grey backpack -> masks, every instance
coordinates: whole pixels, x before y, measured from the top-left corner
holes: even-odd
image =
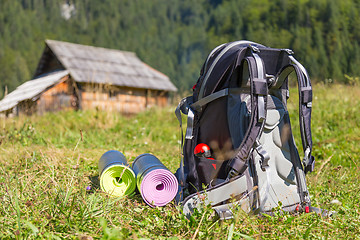
[[[231,218],[234,204],[241,207],[245,212],[268,213],[279,206],[283,211],[298,212],[321,211],[317,208],[312,208],[306,183],[305,173],[313,171],[315,161],[312,155],[311,119],[312,91],[310,79],[304,67],[294,58],[292,50],[271,48],[248,41],[236,41],[218,46],[208,56],[201,70],[199,79],[193,89],[193,95],[182,99],[175,112],[182,128],[181,113],[187,115],[187,123],[185,135],[182,139],[182,157],[180,167],[176,173],[180,186],[176,200],[182,203],[184,213],[190,217],[195,208],[209,204],[222,219]],[[294,71],[298,82],[299,96],[299,111],[300,127],[304,157],[301,161],[293,136],[287,106],[289,96],[288,75]]]

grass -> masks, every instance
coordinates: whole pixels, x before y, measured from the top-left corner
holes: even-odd
[[[118,114],[93,111],[50,113],[44,115],[0,120],[0,239],[117,239],[140,238],[163,239],[305,239],[360,239],[360,174],[360,157],[360,88],[340,85],[327,86],[315,85],[314,92],[312,130],[313,130],[314,154],[317,160],[316,170],[307,176],[308,184],[313,205],[338,212],[336,216],[329,218],[323,218],[315,214],[305,214],[294,216],[288,214],[262,217],[254,216],[237,211],[234,219],[222,222],[211,220],[211,209],[205,208],[203,212],[196,212],[189,221],[181,213],[180,208],[172,203],[164,207],[150,208],[144,203],[139,195],[127,198],[109,198],[106,194],[95,188],[90,191],[85,190],[98,175],[97,162],[101,155],[108,150],[115,149],[123,152],[131,163],[137,155],[147,152],[154,154],[173,172],[179,167],[179,130],[173,107],[152,110],[130,117],[125,117]],[[293,99],[289,104],[289,108],[292,113],[292,122],[297,143],[300,147],[296,110],[298,105]],[[291,89],[291,97],[297,96],[296,89]]]

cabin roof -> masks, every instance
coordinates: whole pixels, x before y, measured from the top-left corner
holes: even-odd
[[[36,77],[44,73],[45,64],[48,60],[50,55],[56,57],[64,69],[68,70],[71,76],[76,82],[91,83],[108,84],[127,87],[172,91],[178,90],[166,75],[152,68],[148,65],[144,63],[137,57],[135,53],[131,52],[117,50],[65,42],[52,40],[46,40],[46,48],[38,65],[35,75]]]
[[[11,109],[16,106],[20,102],[27,100],[32,99],[33,101],[37,99],[43,92],[64,80],[64,77],[68,75],[70,71],[64,70],[53,72],[33,80],[28,81],[24,83],[19,86],[13,91],[4,97],[0,102],[0,112],[6,111]]]

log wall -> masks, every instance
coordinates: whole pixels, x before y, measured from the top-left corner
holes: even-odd
[[[126,114],[135,114],[145,110],[145,109],[157,106],[162,107],[166,106],[168,102],[168,94],[163,91],[145,89],[129,88],[125,88],[114,86],[104,85],[84,84],[80,87],[81,91],[81,109],[95,109],[109,111],[113,111],[120,112]]]
[[[50,112],[64,110],[74,109],[78,109],[78,101],[75,92],[74,86],[72,80],[67,76],[62,79],[59,83],[43,92],[42,94],[38,96],[38,99],[34,101],[30,100],[27,100],[19,103],[17,107],[18,114],[30,115],[34,113],[42,114],[46,112]]]
[[[168,93],[164,91],[146,89],[128,88],[108,85],[94,84],[79,84],[75,85],[72,79],[68,78],[69,79],[64,79],[59,83],[41,94],[35,102],[31,100],[24,101],[18,104],[18,113],[29,115],[36,112],[40,114],[56,111],[74,109],[93,110],[93,109],[118,112],[126,114],[135,114],[153,107],[165,107],[168,103]]]

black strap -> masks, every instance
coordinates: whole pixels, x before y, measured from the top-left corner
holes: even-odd
[[[249,68],[251,89],[251,118],[250,123],[244,138],[242,142],[239,147],[235,150],[236,154],[234,158],[229,161],[228,165],[229,171],[228,178],[231,178],[236,175],[242,174],[246,169],[248,165],[248,160],[249,156],[253,149],[257,139],[260,136],[265,123],[267,107],[267,97],[268,91],[266,78],[266,74],[265,70],[264,65],[260,57],[255,53],[253,53],[257,50],[252,48],[252,56],[248,57],[244,59],[248,64]]]
[[[206,105],[218,99],[229,95],[230,94],[234,94],[245,93],[250,94],[250,92],[248,89],[242,88],[225,88],[209,95],[195,102],[190,105],[190,108],[200,113]]]
[[[190,97],[183,98],[179,103],[175,111],[175,114],[179,122],[181,135],[181,148],[180,146],[181,158],[179,171],[180,177],[179,175],[180,184],[181,190],[180,188],[181,194],[180,193],[181,196],[180,197],[182,201],[182,192],[185,187],[186,183],[184,168],[184,160],[183,151],[184,139],[182,125],[182,118],[181,113],[186,114],[188,114],[189,110],[189,106],[193,103],[192,98],[193,100],[192,96],[188,96]]]
[[[226,88],[209,95],[203,98],[202,98],[196,102],[192,104],[191,105],[190,107],[198,112],[201,112],[203,107],[209,103],[220,98],[228,95],[229,93],[229,88]]]
[[[312,172],[314,168],[315,160],[311,154],[312,150],[311,122],[312,95],[312,88],[311,84],[310,79],[307,72],[303,66],[291,55],[293,53],[286,50],[292,63],[286,66],[279,71],[276,78],[275,87],[281,86],[289,75],[291,72],[295,71],[298,82],[299,98],[299,115],[300,127],[302,142],[304,153],[304,158],[303,162],[304,168],[305,173]]]

